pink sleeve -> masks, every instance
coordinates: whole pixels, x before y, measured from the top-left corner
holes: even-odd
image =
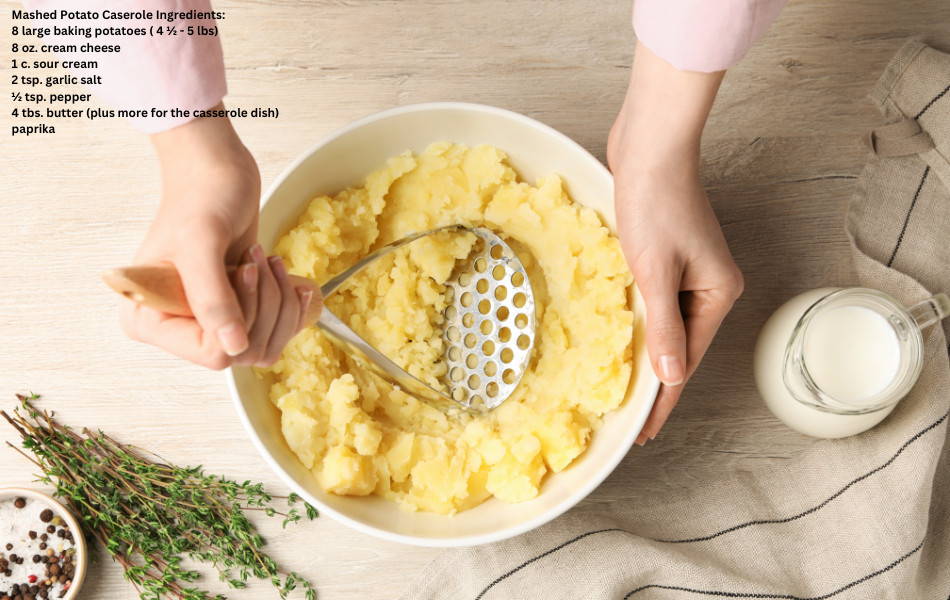
[[[129,119],[136,128],[146,133],[154,133],[167,130],[190,121],[193,117],[170,117],[173,108],[191,111],[207,109],[217,104],[227,92],[221,43],[216,35],[189,35],[179,31],[176,35],[118,35],[93,37],[53,35],[40,41],[49,44],[74,44],[79,51],[84,44],[121,46],[121,52],[65,52],[56,54],[60,60],[97,61],[97,68],[68,68],[74,76],[92,78],[100,76],[101,82],[85,84],[87,88],[114,109],[145,110],[150,114]],[[51,28],[75,26],[85,28],[121,27],[132,28],[166,27],[187,32],[188,26],[210,28],[216,25],[214,18],[161,20],[106,20],[102,18],[104,10],[129,12],[157,10],[179,12],[192,10],[205,13],[211,11],[210,0],[135,0],[119,3],[112,0],[85,0],[80,8],[74,0],[23,0],[28,11],[57,12],[56,20],[36,19],[35,24]],[[62,15],[61,10],[97,11],[100,18],[93,20],[71,19]],[[166,113],[153,116],[153,108]]]
[[[785,5],[786,0],[635,0],[633,23],[638,40],[654,53],[680,70],[709,72],[725,70],[737,63],[763,34]]]

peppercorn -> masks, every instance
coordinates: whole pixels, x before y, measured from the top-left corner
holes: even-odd
[[[28,534],[31,540],[35,540],[37,537],[37,532],[32,530],[28,532]]]
[[[39,563],[41,560],[42,559],[40,555],[36,554],[32,557],[33,564],[34,563]]]
[[[7,551],[12,550],[13,546],[11,543],[7,543],[5,547]]]
[[[45,550],[47,549],[47,545],[45,542],[41,542],[40,546],[39,544],[39,549],[41,550]]]
[[[43,533],[40,535],[40,539],[43,541],[47,541],[48,537],[49,536],[45,533]]]
[[[56,529],[55,526],[52,525],[48,525],[46,529],[47,533],[51,534],[54,533]]]
[[[54,515],[51,509],[47,508],[41,512],[39,517],[42,522],[47,523],[51,521]]]
[[[21,509],[25,507],[26,502],[25,498],[21,497],[17,497],[14,502],[14,506],[18,509]]]
[[[17,563],[18,559],[18,556],[15,554],[11,554],[10,557],[10,561]]]

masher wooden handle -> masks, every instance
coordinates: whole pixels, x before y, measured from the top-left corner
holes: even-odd
[[[120,294],[139,304],[172,315],[190,317],[194,315],[189,305],[179,273],[172,263],[162,262],[109,269],[102,274],[103,279],[108,286]],[[313,294],[305,316],[304,326],[310,326],[316,323],[322,311],[323,297],[319,286],[310,279],[294,275],[287,275],[294,287],[305,287],[311,290]]]

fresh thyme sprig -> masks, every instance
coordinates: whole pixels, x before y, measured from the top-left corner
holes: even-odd
[[[250,577],[269,580],[283,599],[299,585],[307,600],[316,598],[313,586],[294,572],[284,572],[261,550],[265,542],[244,514],[251,509],[284,518],[283,527],[304,517],[294,504],[301,500],[297,495],[272,496],[264,491],[262,484],[240,483],[204,473],[201,467],[181,467],[166,463],[155,455],[121,444],[103,432],[96,433],[84,428],[80,434],[54,420],[52,411],[38,410],[31,402],[39,397],[17,395],[21,406],[14,409],[12,416],[1,410],[0,414],[21,434],[23,446],[33,457],[6,442],[43,470],[39,481],[56,487],[55,495],[65,501],[80,519],[86,539],[96,539],[124,569],[124,577],[134,584],[142,600],[226,600],[224,595],[215,595],[188,585],[199,579],[198,572],[181,566],[182,557],[213,564],[222,580],[234,588],[243,588]],[[285,499],[289,509],[285,513],[270,506],[274,499]],[[304,514],[308,520],[317,517],[317,510],[304,502]]]

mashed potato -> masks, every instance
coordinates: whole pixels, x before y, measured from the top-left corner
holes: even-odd
[[[382,245],[413,232],[455,223],[486,227],[501,234],[518,253],[530,276],[537,303],[537,339],[532,361],[516,393],[488,415],[448,415],[382,382],[312,328],[302,332],[287,346],[277,364],[268,370],[274,379],[269,398],[281,411],[282,432],[288,444],[325,490],[339,494],[384,496],[406,509],[450,514],[473,507],[492,496],[511,503],[535,498],[546,474],[562,470],[581,454],[606,413],[623,402],[631,374],[632,313],[627,308],[626,286],[632,281],[618,243],[594,212],[571,203],[558,176],[545,176],[534,186],[518,181],[503,152],[490,146],[468,147],[439,142],[418,156],[408,152],[390,159],[384,168],[368,176],[364,184],[330,197],[315,197],[297,224],[275,247],[291,272],[323,282]],[[444,308],[443,285],[457,258],[467,256],[473,237],[455,233],[425,238],[373,265],[355,282],[327,299],[327,306],[354,330],[415,375],[436,387],[441,373],[440,310]]]

